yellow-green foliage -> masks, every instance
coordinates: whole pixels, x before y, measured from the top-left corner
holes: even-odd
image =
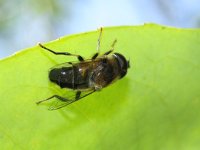
[[[116,37],[118,41],[114,51],[124,54],[131,62],[131,66],[126,77],[105,89],[57,111],[49,111],[47,106],[43,105],[36,106],[35,102],[46,98],[56,93],[62,94],[66,92],[48,81],[48,70],[56,64],[74,60],[76,61],[76,58],[61,56],[56,56],[49,53],[37,46],[24,50],[10,57],[0,61],[0,149],[39,149],[43,150],[47,149],[90,150],[122,149],[127,150],[154,150],[158,149],[167,150],[188,150],[200,148],[200,37],[200,30],[196,29],[179,29],[150,24],[142,26],[128,26],[104,28],[102,37],[101,52],[109,50],[111,44]],[[46,44],[46,46],[57,51],[66,51],[83,55],[86,58],[90,58],[96,51],[96,45],[99,31],[95,31],[61,38]]]

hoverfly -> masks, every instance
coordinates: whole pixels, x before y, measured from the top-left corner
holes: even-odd
[[[81,99],[95,92],[95,91],[99,91],[103,88],[109,85],[115,81],[124,77],[127,73],[129,66],[129,62],[122,54],[118,53],[113,53],[115,44],[116,44],[117,40],[115,39],[112,44],[110,49],[102,55],[100,55],[100,45],[102,33],[102,28],[101,28],[97,43],[97,52],[93,55],[91,59],[84,59],[81,55],[73,54],[66,52],[56,52],[50,49],[39,43],[39,46],[43,49],[53,54],[57,55],[61,55],[72,56],[77,57],[78,62],[67,62],[60,65],[54,67],[50,69],[49,74],[49,80],[54,83],[63,88],[71,89],[74,94],[72,97],[65,97],[57,95],[54,95],[46,99],[37,102],[35,103],[39,104],[52,99],[55,98],[61,103],[57,103],[49,108],[51,110],[55,110],[61,108]]]

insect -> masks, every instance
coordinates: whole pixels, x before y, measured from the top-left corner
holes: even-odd
[[[65,97],[57,95],[54,95],[46,99],[37,102],[37,104],[44,103],[42,102],[48,101],[56,97],[59,103],[53,105],[48,109],[53,110],[58,109],[68,105],[89,95],[97,91],[99,91],[103,88],[109,85],[115,81],[124,77],[127,73],[129,66],[129,61],[122,54],[118,53],[113,53],[115,44],[116,44],[117,40],[115,39],[112,44],[110,49],[102,55],[100,55],[100,47],[102,32],[102,28],[101,28],[97,43],[97,52],[93,55],[91,59],[84,59],[81,55],[73,54],[66,52],[57,52],[50,49],[39,43],[39,46],[43,49],[53,54],[57,55],[61,55],[72,56],[77,57],[78,61],[76,62],[67,62],[54,67],[50,69],[49,74],[49,80],[54,83],[63,88],[71,89],[75,94],[71,97]]]

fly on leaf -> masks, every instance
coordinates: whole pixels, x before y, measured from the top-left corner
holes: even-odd
[[[97,52],[89,59],[85,59],[80,55],[76,54],[72,54],[68,52],[57,52],[46,47],[39,42],[39,46],[43,49],[55,55],[61,55],[72,56],[77,57],[78,61],[76,62],[67,62],[56,66],[50,69],[49,74],[49,80],[62,88],[70,89],[74,92],[74,96],[65,97],[58,95],[53,95],[46,99],[37,102],[37,104],[44,103],[42,102],[48,101],[54,98],[56,98],[58,102],[53,104],[49,109],[54,110],[61,108],[68,105],[89,95],[97,91],[99,91],[103,88],[109,85],[115,81],[124,77],[127,73],[129,66],[129,61],[122,54],[114,52],[114,47],[117,41],[116,38],[113,42],[110,49],[102,55],[100,55],[100,47],[102,32],[102,28],[101,28],[97,43]]]

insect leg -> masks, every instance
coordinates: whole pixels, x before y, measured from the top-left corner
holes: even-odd
[[[102,30],[103,30],[101,26],[100,31],[100,32],[97,43],[97,52],[93,55],[92,59],[94,59],[99,55],[100,51],[100,47],[102,34]]]
[[[56,98],[62,101],[67,101],[69,99],[56,95],[54,95],[46,99],[36,102],[36,104],[39,104],[45,101],[47,101],[53,98]]]
[[[56,52],[46,47],[40,43],[38,45],[42,48],[56,55],[62,55],[73,56],[77,57],[79,61],[84,61],[84,58],[83,57],[79,55],[73,54],[66,52]]]
[[[114,51],[114,47],[117,41],[116,39],[115,39],[112,44],[111,47],[111,49],[105,53],[103,54],[106,55],[107,55],[113,52]]]

